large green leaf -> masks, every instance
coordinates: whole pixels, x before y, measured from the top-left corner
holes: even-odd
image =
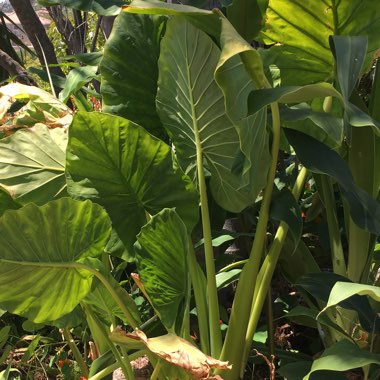
[[[48,6],[61,5],[66,7],[75,9],[87,12],[94,12],[100,15],[108,16],[117,15],[120,11],[122,6],[128,2],[121,0],[90,0],[92,1],[84,0],[38,0],[39,5]]]
[[[62,198],[39,207],[34,204],[29,204],[18,210],[7,210],[0,219],[0,307],[13,313],[22,315],[37,323],[55,320],[72,311],[91,289],[93,274],[80,266],[81,261],[89,257],[96,257],[100,256],[109,237],[111,229],[110,221],[105,211],[100,206],[87,201],[83,202],[75,201],[69,198]]]
[[[323,370],[340,371],[345,371],[351,369],[363,367],[373,363],[380,364],[380,356],[359,348],[356,344],[346,340],[342,340],[324,351],[320,358],[316,359],[313,363],[310,372],[302,380],[306,380],[312,379],[311,375],[315,372]]]
[[[162,322],[170,332],[178,316],[184,318],[183,311],[183,307],[188,297],[189,277],[187,266],[188,244],[188,235],[186,227],[176,212],[172,209],[164,209],[163,211],[153,216],[149,223],[144,226],[137,237],[138,241],[135,245],[138,269],[141,280],[152,304],[159,315]]]
[[[166,18],[158,16],[136,15],[123,12],[116,19],[111,35],[105,46],[103,58],[100,65],[101,80],[101,92],[103,99],[103,110],[129,119],[142,126],[150,132],[159,137],[163,134],[161,123],[156,111],[155,99],[157,90],[158,66],[157,62],[159,56],[160,42],[164,29]]]
[[[213,78],[214,71],[218,62],[220,51],[210,38],[203,32],[193,26],[184,19],[176,18],[168,22],[165,36],[161,44],[161,52],[159,62],[159,88],[157,96],[157,105],[160,117],[175,145],[177,155],[184,170],[194,178],[196,177],[197,153],[201,152],[204,162],[211,174],[210,188],[215,199],[222,207],[232,211],[239,211],[252,203],[258,191],[257,188],[247,186],[239,191],[240,179],[231,172],[232,166],[239,151],[239,140],[237,132],[225,112],[223,95]]]
[[[376,202],[369,194],[356,185],[347,164],[337,153],[318,141],[304,134],[294,130],[286,129],[286,135],[289,141],[294,148],[302,164],[313,172],[321,174],[327,174],[336,180],[340,187],[342,194],[349,204],[351,217],[358,226],[377,235],[380,233],[380,203]]]
[[[61,128],[50,130],[45,126],[39,123],[35,127],[26,129],[19,130],[14,134],[0,141],[0,182],[12,195],[17,202],[24,204],[31,202],[42,204],[50,200],[66,194],[65,169],[65,147],[67,140],[67,132]]]
[[[197,219],[198,213],[198,197],[190,179],[179,170],[173,170],[172,152],[170,147],[148,133],[138,125],[120,117],[102,113],[77,113],[70,130],[67,160],[67,181],[70,194],[77,198],[89,198],[101,204],[106,208],[119,235],[126,247],[130,252],[140,228],[147,222],[146,212],[153,215],[167,207],[175,207],[178,213],[184,221],[190,233]]]
[[[301,0],[269,0],[266,16],[266,27],[261,34],[261,40],[267,44],[278,44],[263,52],[263,56],[267,64],[274,64],[281,70],[281,80],[283,85],[294,84],[305,84],[331,80],[334,75],[334,59],[329,47],[329,35],[368,35],[369,46],[364,67],[368,68],[378,48],[378,37],[380,30],[380,9],[375,1],[369,0],[336,1],[332,0],[311,0],[306,3]]]

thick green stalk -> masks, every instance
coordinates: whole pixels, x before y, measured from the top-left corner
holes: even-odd
[[[117,362],[108,366],[89,378],[87,379],[90,380],[100,380],[104,378],[108,375],[112,374],[115,370],[119,368],[120,366],[118,362]],[[140,350],[138,351],[133,353],[129,355],[129,360],[133,361],[134,360],[145,355],[147,350]]]
[[[210,346],[209,332],[208,321],[207,303],[206,296],[206,281],[203,273],[201,268],[196,260],[195,254],[192,242],[189,236],[189,250],[188,263],[194,294],[195,301],[197,312],[198,323],[200,336],[200,344],[202,352],[211,355]]]
[[[97,329],[102,335],[102,340],[106,341],[116,360],[123,371],[125,376],[129,380],[135,380],[135,378],[132,367],[130,362],[131,360],[127,354],[126,350],[123,350],[124,357],[120,354],[117,348],[111,340],[108,335],[104,330],[102,324],[97,317],[88,306],[82,305],[82,306],[85,311],[91,318],[94,323],[97,327]]]
[[[289,227],[286,223],[282,221],[277,231],[273,242],[268,254],[265,259],[257,279],[254,297],[252,304],[252,311],[250,317],[244,345],[244,354],[240,372],[244,371],[245,365],[248,357],[254,334],[256,330],[263,306],[270,288],[272,277],[278,261],[283,245],[285,242]],[[299,173],[292,192],[296,200],[299,199],[307,177],[307,170],[303,167]]]
[[[276,170],[280,139],[280,119],[278,103],[271,103],[273,125],[272,160],[271,166],[268,173],[267,185],[264,191],[254,240],[249,258],[242,271],[239,280],[231,312],[228,329],[221,356],[221,360],[228,360],[233,366],[231,371],[223,371],[223,378],[226,380],[236,380],[239,375],[240,366],[243,359],[244,343],[250,315],[257,276],[265,244],[270,207]]]
[[[322,199],[324,204],[327,218],[327,223],[329,232],[329,236],[331,251],[332,261],[334,273],[344,276],[346,276],[346,266],[339,227],[335,202],[333,186],[330,178],[325,175],[321,175],[319,181],[322,188]]]
[[[77,346],[76,345],[74,340],[68,328],[62,328],[61,331],[72,352],[73,355],[80,369],[83,376],[87,378],[88,376],[88,369],[86,364]]]
[[[197,156],[197,163],[198,183],[200,195],[202,224],[204,244],[205,261],[206,265],[207,283],[208,306],[209,316],[210,341],[211,351],[211,356],[215,357],[219,357],[222,345],[222,340],[219,319],[219,307],[216,283],[216,278],[212,240],[211,227],[209,213],[206,184],[203,163],[203,156],[199,133],[197,128],[194,128],[195,136]]]

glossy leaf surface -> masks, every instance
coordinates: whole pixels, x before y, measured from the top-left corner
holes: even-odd
[[[62,198],[39,207],[34,204],[29,204],[18,210],[7,210],[0,219],[0,306],[13,313],[22,315],[37,323],[55,320],[72,311],[86,295],[90,291],[93,274],[78,265],[86,258],[100,256],[109,237],[111,229],[110,221],[105,211],[98,205],[94,204],[89,201],[81,202],[66,198]]]
[[[67,160],[68,186],[70,194],[77,198],[89,198],[101,204],[107,209],[117,233],[130,253],[137,234],[146,222],[146,212],[153,215],[167,207],[175,207],[190,232],[197,219],[198,211],[198,203],[196,191],[188,178],[179,170],[174,170],[173,165],[171,148],[161,141],[155,138],[138,125],[120,117],[102,113],[77,113],[70,130]]]

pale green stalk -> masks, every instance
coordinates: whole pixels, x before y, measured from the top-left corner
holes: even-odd
[[[264,248],[269,217],[269,212],[272,196],[274,179],[276,174],[277,162],[280,140],[280,119],[278,103],[271,103],[273,126],[273,139],[271,152],[272,154],[272,162],[268,173],[267,186],[264,191],[254,240],[249,259],[242,271],[239,280],[231,312],[228,329],[221,356],[221,360],[228,360],[233,366],[231,371],[223,371],[223,378],[226,380],[236,380],[239,375],[241,363],[243,359],[244,343],[250,315],[257,276],[259,269]]]
[[[135,378],[132,367],[130,362],[131,360],[127,354],[126,350],[124,348],[123,352],[124,358],[120,353],[117,348],[111,340],[106,332],[104,332],[103,327],[97,316],[92,311],[89,307],[82,305],[86,313],[90,315],[92,320],[97,327],[98,332],[102,335],[102,339],[107,343],[115,358],[122,370],[127,380],[135,380]]]
[[[189,249],[188,262],[189,268],[193,289],[197,313],[198,322],[200,338],[201,351],[209,355],[211,354],[210,347],[209,331],[208,322],[207,302],[206,297],[206,289],[204,275],[201,268],[196,260],[195,254],[192,242],[189,236]]]
[[[100,380],[107,376],[108,375],[112,374],[115,370],[119,368],[120,366],[118,362],[116,362],[108,366],[89,378],[87,379],[90,380]],[[129,359],[132,361],[136,359],[145,355],[146,355],[146,350],[140,350],[138,351],[133,353],[129,355]]]
[[[222,339],[219,321],[219,307],[216,283],[216,278],[212,240],[211,228],[208,203],[207,192],[203,162],[203,153],[197,124],[195,125],[194,130],[197,160],[197,167],[198,183],[200,196],[202,225],[204,242],[204,248],[206,268],[208,305],[210,337],[211,356],[218,358],[220,354],[222,345]],[[194,123],[196,123],[197,118],[196,117],[194,107],[192,110]],[[192,105],[193,103],[192,95],[190,92],[191,99],[190,100]]]
[[[319,181],[322,187],[323,200],[325,207],[328,228],[329,232],[329,236],[333,267],[334,273],[344,276],[346,276],[346,266],[339,227],[335,202],[333,186],[330,178],[325,175],[321,175]]]
[[[254,334],[256,330],[263,306],[270,288],[271,280],[279,258],[289,227],[283,220],[280,224],[269,252],[265,259],[257,278],[254,297],[252,304],[252,308],[245,339],[243,359],[240,369],[240,373],[243,373],[247,361]],[[303,167],[300,171],[292,191],[294,198],[298,200],[303,189],[307,176],[307,170]]]
[[[87,365],[82,356],[77,346],[76,345],[74,340],[68,328],[63,328],[59,331],[61,331],[72,352],[73,355],[80,369],[83,376],[87,378],[88,376],[88,370]]]

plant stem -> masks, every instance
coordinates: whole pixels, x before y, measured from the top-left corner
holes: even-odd
[[[206,264],[208,305],[209,317],[211,356],[216,358],[220,355],[222,344],[222,340],[219,319],[219,307],[216,283],[216,278],[212,240],[211,228],[207,195],[207,191],[203,163],[203,154],[198,127],[197,124],[194,128],[195,141],[196,145],[198,183],[200,195],[201,212],[205,259]],[[196,120],[194,108],[193,110],[193,120]]]
[[[324,205],[325,205],[331,250],[332,257],[333,271],[339,275],[346,276],[346,265],[344,255],[339,228],[335,203],[334,192],[332,183],[330,178],[325,175],[321,175],[319,181],[322,187],[322,192]]]
[[[75,359],[77,363],[81,370],[81,374],[85,377],[87,378],[88,376],[88,370],[87,365],[82,356],[77,346],[76,345],[74,340],[68,328],[67,329],[66,327],[61,329],[61,331],[72,352]]]
[[[114,344],[110,339],[107,333],[105,332],[101,322],[99,320],[95,313],[88,307],[84,305],[82,305],[85,311],[91,318],[93,322],[97,327],[97,329],[102,336],[102,340],[106,341],[114,356],[119,365],[124,373],[125,377],[129,380],[136,380],[130,363],[130,359],[127,354],[126,350],[123,350],[124,357],[120,354],[117,348]]]
[[[90,380],[100,380],[112,373],[121,366],[118,364],[120,363],[116,362],[108,366],[89,378],[87,379]],[[134,360],[145,355],[146,354],[146,350],[140,350],[138,351],[133,353],[129,355],[129,360],[133,361]]]
[[[240,370],[243,371],[247,360],[254,333],[255,333],[261,312],[270,287],[271,280],[288,231],[289,227],[284,221],[282,221],[276,233],[274,240],[261,268],[260,272],[257,278],[254,299],[252,303],[252,311],[249,322],[244,345],[244,354],[242,364]],[[299,199],[307,177],[307,170],[303,167],[300,171],[294,185],[292,193],[295,199]]]
[[[210,344],[208,324],[208,314],[207,310],[206,289],[206,281],[202,270],[196,260],[195,254],[192,242],[189,236],[189,252],[188,261],[190,274],[193,287],[195,301],[197,312],[198,322],[200,337],[200,344],[202,352],[203,352],[209,355],[211,353],[210,348]]]
[[[150,380],[157,380],[162,368],[162,365],[161,360],[159,360],[156,365],[152,374],[150,378]]]
[[[250,315],[256,281],[264,248],[268,222],[269,218],[269,212],[273,189],[273,185],[275,177],[280,140],[280,119],[278,103],[271,103],[273,125],[272,159],[271,166],[268,173],[267,185],[264,191],[254,240],[249,258],[241,273],[236,292],[231,312],[228,329],[221,356],[221,360],[228,360],[233,366],[231,371],[223,371],[223,377],[226,380],[236,380],[239,375],[240,366],[243,359],[244,343]]]

